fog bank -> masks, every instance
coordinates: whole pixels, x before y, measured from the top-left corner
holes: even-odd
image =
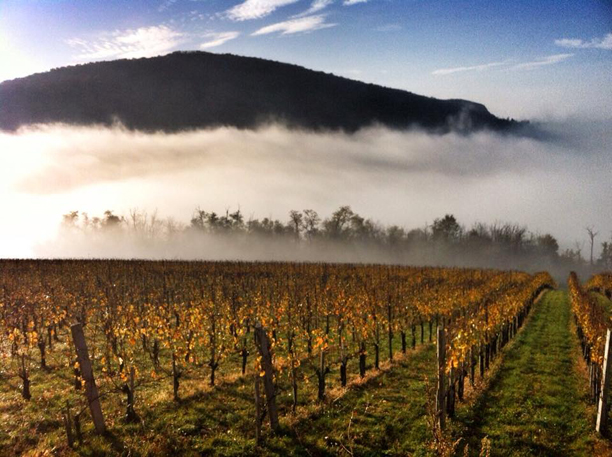
[[[374,126],[353,134],[294,131],[275,124],[255,131],[224,128],[169,134],[148,134],[129,131],[119,126],[108,128],[42,125],[20,130],[14,134],[0,133],[0,186],[2,215],[0,251],[1,257],[62,256],[90,256],[93,248],[85,242],[58,238],[57,231],[62,215],[74,209],[100,215],[108,209],[127,216],[129,208],[143,208],[188,223],[195,206],[222,214],[243,207],[246,216],[271,217],[286,221],[289,210],[314,208],[324,215],[346,204],[361,214],[388,225],[394,224],[408,228],[423,227],[449,212],[468,227],[475,222],[513,221],[537,233],[552,233],[565,248],[577,244],[587,253],[586,226],[594,226],[599,233],[596,244],[609,239],[612,228],[609,206],[612,199],[610,148],[612,141],[612,122],[585,123],[569,120],[562,123],[542,124],[542,139],[488,133],[431,135],[417,130],[400,132]],[[192,241],[165,248],[163,256],[173,258],[208,258],[209,244],[219,245],[219,240],[196,246]],[[229,258],[262,259],[270,249],[251,246],[223,247]],[[114,245],[105,241],[101,255],[107,257],[146,256],[146,248],[133,251],[123,241]],[[274,259],[290,260],[292,254],[284,252]]]

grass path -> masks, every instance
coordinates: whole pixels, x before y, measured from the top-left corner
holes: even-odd
[[[435,384],[435,346],[429,345],[412,354],[397,366],[361,387],[355,387],[344,395],[341,400],[330,405],[317,417],[299,424],[293,429],[294,443],[299,445],[294,449],[302,449],[305,454],[318,456],[337,455],[373,456],[382,455],[409,455],[413,456],[426,455],[431,433],[426,421],[427,404],[425,375]],[[281,448],[279,455],[291,455],[294,453],[284,453]],[[289,445],[284,452],[294,447]]]
[[[515,343],[505,355],[504,360],[491,382],[489,389],[483,394],[474,407],[459,418],[467,429],[466,436],[471,449],[480,449],[481,438],[488,437],[491,442],[492,456],[592,456],[594,444],[592,429],[592,414],[587,407],[583,380],[577,366],[576,348],[579,342],[570,327],[571,312],[566,293],[562,291],[552,291],[547,293],[535,308],[531,317]]]

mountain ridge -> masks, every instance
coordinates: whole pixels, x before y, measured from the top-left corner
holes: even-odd
[[[0,129],[14,131],[20,127],[38,123],[64,123],[80,125],[111,125],[119,121],[129,129],[168,132],[225,126],[250,129],[272,122],[279,122],[289,127],[313,130],[342,130],[352,132],[364,127],[379,125],[399,129],[418,127],[437,132],[455,130],[468,132],[477,130],[514,131],[526,123],[495,117],[483,104],[461,99],[443,100],[363,82],[295,65],[258,58],[196,51],[179,51],[164,56],[96,62],[63,67],[0,83]]]

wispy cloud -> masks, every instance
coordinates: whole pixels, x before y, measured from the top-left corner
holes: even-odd
[[[117,58],[133,58],[150,57],[167,53],[174,49],[185,40],[186,35],[163,25],[161,25],[108,33],[103,34],[95,40],[88,40],[78,38],[67,40],[66,43],[80,52],[73,57],[78,59],[89,60]]]
[[[166,10],[172,6],[172,5],[178,1],[179,0],[165,0],[159,5],[158,10],[160,12],[162,12]]]
[[[267,16],[279,8],[291,4],[298,2],[300,0],[245,0],[244,2],[237,5],[227,11],[227,15],[231,20],[238,21],[257,19]]]
[[[501,61],[469,66],[464,66],[448,68],[438,69],[432,72],[432,75],[441,76],[464,72],[479,72],[497,68],[502,68],[506,70],[510,69],[515,70],[527,70],[534,69],[545,66],[552,65],[565,61],[575,54],[566,53],[564,54],[557,54],[544,57],[536,60],[513,64],[512,60]]]
[[[326,17],[323,15],[315,15],[301,18],[293,19],[263,27],[252,34],[253,36],[269,34],[278,32],[282,35],[286,35],[300,33],[304,33],[331,27],[338,25],[334,23],[325,23]]]
[[[334,3],[335,0],[313,0],[309,9],[293,17],[301,17],[310,15],[321,11],[329,6]]]
[[[189,12],[187,16],[189,21],[194,22],[194,21],[210,19],[208,18],[212,17],[208,14],[202,13],[196,10],[194,10]]]
[[[365,3],[369,0],[344,0],[343,3],[343,5],[349,6],[361,3]]]
[[[210,38],[210,40],[201,44],[200,47],[202,49],[207,49],[218,46],[222,45],[227,42],[236,38],[240,35],[240,32],[234,31],[229,31],[231,32],[210,33],[203,36]]]
[[[432,72],[432,75],[440,76],[441,75],[446,75],[460,72],[479,71],[484,71],[495,67],[499,67],[507,64],[509,62],[493,62],[489,63],[471,66],[465,66],[449,68],[439,69]]]
[[[559,54],[547,56],[540,59],[528,62],[518,64],[512,67],[514,69],[524,70],[528,70],[538,68],[544,66],[553,65],[564,61],[575,55],[570,53],[565,54]]]
[[[599,49],[612,50],[612,33],[609,33],[602,38],[594,38],[589,41],[585,41],[581,39],[570,39],[564,38],[555,40],[555,44],[562,47],[569,48],[595,48]]]
[[[385,24],[387,25],[382,25],[375,28],[374,31],[381,32],[394,32],[402,30],[402,26],[398,24]]]

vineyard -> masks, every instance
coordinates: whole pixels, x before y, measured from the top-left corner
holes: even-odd
[[[0,261],[0,377],[0,454],[95,454],[160,455],[172,452],[202,454],[326,455],[367,453],[391,446],[394,454],[443,453],[449,436],[461,436],[460,424],[478,392],[514,345],[508,345],[521,330],[543,292],[557,287],[550,275],[481,270],[362,265],[276,263],[100,261],[8,261]],[[584,289],[574,274],[568,281],[569,293],[583,355],[588,364],[592,402],[601,395],[608,314],[588,290],[610,291],[610,275],[593,278]],[[387,424],[383,433],[391,443],[372,434],[377,425],[365,419],[371,415],[404,417],[403,408],[411,409],[403,424]],[[363,406],[365,417],[355,417]]]
[[[586,286],[587,290],[596,291],[604,295],[610,300],[612,297],[612,273],[602,273],[594,276],[587,282]]]

